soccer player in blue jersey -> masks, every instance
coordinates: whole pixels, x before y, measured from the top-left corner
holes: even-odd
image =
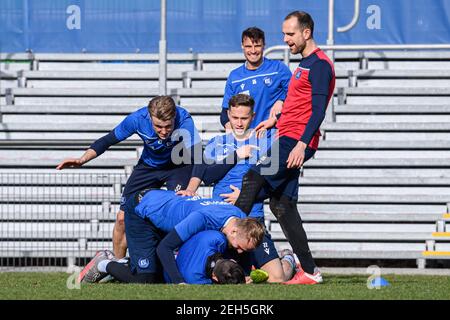
[[[159,188],[165,183],[167,188],[172,190],[185,188],[191,175],[192,166],[186,163],[174,164],[175,156],[185,159],[190,157],[197,146],[201,148],[201,140],[190,114],[184,109],[176,104],[170,96],[159,96],[152,99],[147,107],[141,108],[127,116],[120,124],[109,133],[94,142],[80,158],[72,159],[66,159],[59,164],[56,169],[79,167],[91,160],[99,156],[111,146],[120,142],[136,133],[144,142],[144,148],[141,156],[123,190],[121,202],[121,209],[118,213],[113,232],[114,255],[119,258],[125,257],[127,246],[125,234],[123,205],[131,194],[146,188]],[[171,155],[180,142],[182,145],[182,155],[177,154]]]
[[[238,208],[228,203],[211,199],[202,199],[198,197],[181,197],[176,195],[174,191],[149,189],[138,192],[128,198],[124,206],[126,234],[130,258],[130,266],[127,267],[119,263],[111,263],[106,270],[100,265],[100,272],[106,271],[120,281],[128,283],[154,283],[162,281],[161,276],[163,268],[172,283],[186,283],[178,268],[173,252],[197,233],[207,230],[222,231],[226,237],[229,245],[239,253],[252,250],[261,243],[265,228],[255,219],[249,218]],[[104,260],[104,255],[98,254],[81,273],[81,280],[87,275],[92,278],[91,273],[97,274],[97,260]]]
[[[186,241],[180,248],[177,253],[176,262],[178,269],[184,279],[185,283],[192,284],[232,284],[245,283],[245,271],[236,261],[229,259],[225,259],[228,245],[226,236],[221,232],[212,230],[208,230],[197,233]]]
[[[221,122],[225,128],[230,129],[230,125],[227,111],[230,98],[239,93],[247,94],[253,97],[255,101],[255,116],[251,123],[251,128],[255,127],[262,121],[281,112],[282,106],[286,96],[291,73],[288,67],[280,61],[270,59],[263,57],[263,53],[265,44],[265,37],[264,33],[260,28],[252,27],[243,31],[241,38],[243,51],[246,61],[243,65],[231,71],[227,80],[222,105]]]
[[[255,102],[253,98],[244,94],[237,94],[229,100],[228,114],[232,131],[228,134],[214,137],[207,145],[204,152],[205,164],[194,164],[193,175],[187,189],[177,192],[181,195],[193,196],[196,192],[202,181],[207,185],[214,184],[213,193],[213,198],[232,203],[237,199],[242,182],[242,178],[248,171],[265,153],[272,144],[275,133],[273,129],[261,138],[257,138],[254,132],[249,130],[250,124],[254,117],[253,107]],[[261,245],[252,252],[255,267],[265,270],[269,275],[268,282],[281,282],[289,280],[292,276],[295,269],[295,260],[292,254],[287,254],[281,262],[276,249],[270,235],[266,234]],[[256,146],[258,150],[253,150],[253,155],[246,159],[241,159],[236,162],[225,163],[220,160],[227,159],[237,150],[244,146]],[[264,194],[254,205],[249,215],[264,223],[264,213],[263,206]]]

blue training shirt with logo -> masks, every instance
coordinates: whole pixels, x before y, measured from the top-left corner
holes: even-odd
[[[290,79],[292,74],[287,66],[280,61],[264,58],[263,63],[255,70],[248,70],[245,64],[231,71],[226,83],[224,96],[221,108],[228,109],[228,103],[231,97],[237,94],[241,93],[250,95],[255,101],[255,117],[250,126],[252,128],[256,127],[260,122],[269,118],[270,110],[277,100],[285,101],[286,96]]]
[[[146,193],[139,204],[135,207],[135,213],[142,218],[147,218],[159,229],[168,233],[175,229],[182,240],[185,241],[198,232],[206,230],[220,230],[230,218],[234,217],[241,218],[247,217],[240,209],[228,203],[214,199],[206,199],[198,197],[183,197],[176,195],[174,191],[160,190],[153,190]]]
[[[212,280],[208,276],[206,272],[206,265],[208,257],[217,253],[224,253],[227,248],[227,240],[225,235],[220,232],[212,230],[208,230],[197,233],[193,236],[181,246],[178,252],[176,260],[176,264],[186,283],[191,284],[213,284]]]
[[[225,199],[219,195],[233,192],[230,186],[230,184],[242,190],[242,179],[252,165],[256,164],[259,159],[266,154],[267,150],[272,145],[276,130],[270,130],[262,138],[258,139],[254,133],[247,139],[242,141],[237,140],[232,133],[220,136],[217,136],[210,140],[206,147],[204,152],[205,158],[209,160],[220,161],[235,151],[240,147],[244,145],[254,145],[259,147],[259,150],[252,150],[252,157],[246,159],[242,159],[230,170],[227,173],[222,179],[216,182],[213,189],[213,198],[222,200]],[[253,206],[249,216],[257,218],[264,218],[263,203],[261,202],[256,202]]]
[[[189,148],[201,141],[200,137],[189,112],[177,105],[173,134],[168,138],[163,140],[159,138],[153,127],[151,118],[146,106],[130,114],[113,130],[114,134],[120,142],[137,133],[144,143],[144,149],[141,156],[141,160],[151,167],[156,168],[160,168],[172,162],[171,159],[171,153],[174,146],[183,141],[185,147]]]

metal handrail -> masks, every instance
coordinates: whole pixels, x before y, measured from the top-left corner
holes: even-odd
[[[369,51],[386,50],[439,50],[446,49],[450,50],[450,44],[391,44],[373,45],[363,44],[361,45],[320,45],[320,48],[324,50],[349,51],[361,51],[365,50]],[[289,46],[285,45],[278,45],[267,48],[264,52],[264,56],[277,51],[284,51],[285,55],[284,60],[287,65],[290,61],[290,57]]]
[[[360,5],[360,0],[355,0],[354,5],[354,14],[352,19],[350,23],[346,26],[337,28],[337,32],[346,32],[353,28],[355,26],[358,21],[359,17]]]

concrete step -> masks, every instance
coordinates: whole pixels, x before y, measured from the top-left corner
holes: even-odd
[[[407,115],[412,114],[450,114],[450,105],[446,104],[438,105],[420,105],[416,104],[406,105],[389,105],[375,104],[371,104],[359,105],[336,105],[335,110],[336,114],[403,114]]]
[[[448,167],[448,163],[442,159],[410,159],[406,158],[402,159],[354,159],[312,159],[305,163],[304,168],[316,168],[320,167],[323,168],[325,167],[332,168],[346,167],[355,169],[361,167],[385,168],[390,167],[402,167],[406,168],[411,167],[419,167],[428,168],[437,167],[444,168]]]
[[[405,159],[409,158],[420,159],[446,159],[450,158],[450,150],[321,150],[314,155],[314,159],[341,159],[345,158],[352,159],[356,158],[363,159]]]
[[[414,168],[397,168],[391,169],[385,168],[381,169],[365,168],[316,168],[313,167],[309,168],[305,168],[303,172],[303,177],[321,177],[332,178],[336,177],[343,178],[365,178],[369,177],[376,178],[446,178],[450,177],[450,169],[446,168],[433,169],[429,168],[422,168],[418,170]]]
[[[348,132],[351,131],[388,131],[390,132],[395,131],[399,132],[404,131],[425,131],[429,132],[450,131],[450,123],[443,122],[433,123],[422,122],[416,123],[417,122],[407,123],[366,123],[362,122],[358,123],[336,122],[325,122],[321,127],[322,130],[327,132],[334,131]]]
[[[442,140],[433,140],[426,143],[418,143],[412,140],[410,141],[403,141],[399,140],[395,141],[383,140],[359,140],[354,141],[326,140],[321,140],[319,146],[319,150],[330,150],[334,149],[339,150],[360,149],[395,150],[421,150],[425,149],[434,150],[441,150],[450,149],[450,141]],[[320,151],[316,154],[318,155],[323,151]]]

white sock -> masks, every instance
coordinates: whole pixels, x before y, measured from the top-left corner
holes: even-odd
[[[295,273],[296,269],[296,264],[294,256],[290,254],[286,255],[281,259],[284,260],[288,261],[288,262],[291,266]]]
[[[116,261],[116,262],[124,264],[129,262],[129,258],[125,257],[123,258]]]
[[[112,261],[110,260],[102,260],[104,261],[100,261],[97,266],[98,271],[102,273],[107,273],[106,269],[107,265]]]

